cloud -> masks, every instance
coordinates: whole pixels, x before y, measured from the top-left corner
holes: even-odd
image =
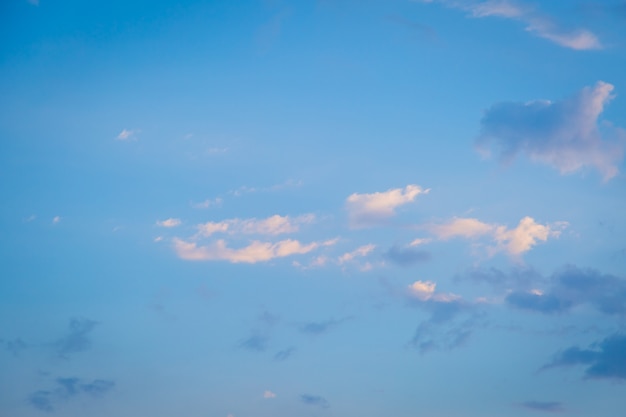
[[[527,401],[520,404],[523,407],[534,411],[549,412],[557,413],[559,412],[563,412],[564,410],[562,403],[558,402],[531,401]]]
[[[344,322],[349,319],[346,318],[338,320],[334,319],[330,319],[325,321],[317,322],[311,322],[305,323],[299,326],[299,330],[304,333],[312,334],[316,335],[326,333],[331,329]]]
[[[290,357],[295,353],[296,349],[295,347],[289,347],[289,348],[279,351],[274,355],[274,360],[277,361],[282,361],[286,360]]]
[[[59,406],[75,397],[79,397],[86,394],[92,397],[100,397],[112,390],[116,384],[113,380],[97,379],[89,382],[76,377],[68,377],[64,378],[55,378],[55,387],[50,390],[39,390],[34,392],[28,396],[27,401],[31,406],[41,411],[50,412],[56,411]]]
[[[312,214],[306,214],[294,218],[287,216],[274,215],[264,219],[230,219],[219,222],[209,222],[198,225],[199,232],[203,237],[208,237],[216,233],[276,235],[293,233],[299,230],[300,225],[305,224],[309,224],[315,221],[315,216]]]
[[[569,225],[565,222],[559,222],[543,225],[536,222],[533,218],[527,216],[522,218],[516,228],[512,229],[496,224],[489,224],[473,218],[455,218],[446,224],[432,224],[424,227],[440,239],[445,240],[457,237],[469,239],[477,239],[483,237],[491,238],[495,245],[486,248],[490,256],[502,251],[513,257],[519,257],[538,243],[547,241],[551,237],[559,237],[562,230]]]
[[[390,189],[384,192],[377,192],[369,194],[362,194],[354,193],[347,198],[346,203],[350,225],[355,228],[359,228],[377,225],[396,214],[396,209],[401,206],[408,204],[414,201],[418,195],[429,193],[429,189],[424,190],[419,185],[407,185],[404,189],[398,188],[394,189]]]
[[[255,334],[242,341],[239,345],[239,347],[248,350],[254,351],[261,352],[266,350],[269,339],[266,335]]]
[[[320,396],[307,394],[304,394],[300,395],[300,401],[307,405],[316,406],[323,408],[328,408],[331,406],[330,405],[326,399]]]
[[[514,102],[497,103],[487,110],[481,122],[481,133],[476,143],[478,149],[488,155],[493,144],[502,162],[509,163],[519,154],[524,154],[533,161],[552,166],[559,170],[561,174],[570,174],[587,167],[595,168],[606,181],[619,174],[618,165],[623,158],[626,141],[626,130],[612,126],[609,122],[599,123],[599,117],[612,97],[613,85],[600,81],[595,86],[583,88],[580,92],[569,98],[556,102],[541,100],[524,103]]]
[[[136,140],[136,135],[141,131],[137,129],[126,129],[124,128],[118,135],[116,139],[119,140],[125,141],[132,140]]]
[[[462,346],[471,336],[475,324],[473,307],[459,296],[451,293],[436,292],[436,283],[429,281],[416,281],[405,289],[405,296],[411,306],[417,307],[430,313],[430,317],[418,325],[410,344],[422,354],[433,350],[448,350]],[[470,314],[469,318],[462,319],[462,315]]]
[[[55,216],[54,218],[53,216],[52,222],[53,224],[57,224],[60,223],[61,219],[61,217],[59,216]]]
[[[171,228],[179,226],[181,224],[181,220],[177,218],[169,218],[163,221],[157,221],[156,224],[160,227]]]
[[[192,208],[199,209],[207,209],[213,207],[219,207],[223,204],[223,199],[219,197],[216,198],[212,200],[211,199],[207,199],[201,202],[197,203],[190,203]]]
[[[175,251],[181,259],[199,261],[217,261],[221,260],[233,263],[249,263],[266,262],[273,259],[285,257],[298,254],[306,254],[322,246],[327,246],[332,245],[335,241],[315,242],[304,244],[296,240],[290,239],[282,240],[276,243],[256,241],[252,241],[249,245],[239,249],[235,249],[229,248],[224,240],[218,240],[206,246],[199,246],[194,242],[188,242],[174,237],[173,241]]]
[[[273,392],[269,390],[266,390],[263,394],[263,398],[267,399],[271,399],[276,398],[277,395]]]
[[[15,338],[17,339],[5,341],[1,339],[0,340],[0,345],[4,345],[4,348],[15,356],[18,356],[22,350],[26,349],[29,346],[20,338]]]
[[[377,247],[372,244],[367,244],[369,245],[364,245],[358,248],[353,251],[345,253],[337,258],[337,262],[341,265],[345,263],[354,261],[356,258],[369,256],[368,255]]]
[[[542,367],[542,370],[558,367],[581,365],[585,365],[585,379],[609,379],[626,380],[626,334],[620,333],[615,333],[602,340],[591,345],[589,349],[581,349],[577,346],[569,348],[557,354],[551,362]]]
[[[58,355],[65,358],[71,354],[88,350],[91,346],[90,334],[99,322],[83,318],[75,318],[70,321],[69,328],[69,333],[54,344],[56,348]]]
[[[609,274],[603,274],[597,270],[589,268],[579,268],[573,265],[567,265],[554,273],[548,278],[540,280],[547,283],[545,290],[535,288],[527,289],[516,289],[510,292],[506,299],[507,303],[519,309],[535,311],[546,314],[567,312],[577,306],[587,305],[604,314],[621,317],[626,317],[626,279]]]
[[[422,3],[431,3],[436,2],[444,5],[449,8],[465,11],[473,18],[479,18],[494,17],[518,21],[523,23],[527,32],[563,47],[576,50],[591,50],[604,48],[596,35],[587,29],[578,29],[567,31],[559,28],[553,20],[539,13],[532,7],[525,5],[521,1],[505,0],[485,0],[481,1],[473,0],[422,0]]]
[[[409,247],[408,248],[399,246],[396,245],[389,249],[384,255],[385,258],[401,266],[406,267],[414,265],[418,263],[426,262],[430,260],[431,256],[430,252],[416,249]]]

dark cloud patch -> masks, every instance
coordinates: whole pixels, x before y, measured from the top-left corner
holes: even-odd
[[[302,394],[300,397],[301,402],[308,405],[321,407],[322,408],[328,408],[331,406],[330,405],[326,399],[320,396],[313,395],[307,394]]]
[[[522,407],[535,411],[546,412],[558,413],[564,411],[563,405],[559,402],[555,402],[551,401],[552,402],[536,401],[528,401],[521,403]]]
[[[553,360],[541,368],[543,370],[558,367],[581,365],[586,365],[585,378],[598,379],[615,379],[626,380],[626,333],[616,333],[599,342],[592,344],[589,349],[582,349],[576,346],[568,348],[557,354]]]
[[[44,391],[40,390],[33,393],[28,397],[27,402],[33,407],[41,411],[48,412],[53,412],[55,409],[53,405],[53,394],[48,391]]]
[[[524,290],[529,290],[539,285],[544,285],[547,280],[537,271],[532,268],[526,267],[516,267],[507,272],[502,271],[496,268],[491,268],[487,269],[479,268],[471,269],[464,274],[455,276],[454,281],[459,282],[470,281],[474,283],[482,283],[487,285],[498,291],[503,291],[511,289]]]
[[[50,390],[38,390],[31,394],[27,399],[28,404],[41,411],[50,412],[56,411],[60,406],[76,397],[80,397],[84,394],[94,397],[98,397],[102,396],[114,388],[115,382],[110,380],[98,379],[88,382],[76,377],[55,378],[55,386]]]
[[[277,361],[284,361],[291,357],[294,353],[295,353],[296,349],[295,347],[289,347],[289,348],[277,352],[274,356],[274,360]]]
[[[260,352],[265,351],[269,340],[268,336],[255,334],[240,342],[239,347],[248,350]]]
[[[15,356],[19,356],[20,352],[28,347],[26,343],[20,338],[17,338],[13,340],[4,340],[0,339],[0,346],[3,346],[5,350],[6,350]]]
[[[396,245],[389,249],[384,255],[384,258],[400,266],[407,267],[420,263],[429,261],[432,257],[430,252],[408,247],[402,247]]]
[[[98,322],[84,318],[75,318],[70,321],[69,329],[69,333],[55,343],[58,355],[65,358],[72,354],[88,350],[91,346],[90,334],[98,324]]]
[[[459,322],[449,323],[445,325],[438,325],[431,320],[424,321],[418,326],[409,344],[421,353],[426,353],[434,350],[443,351],[451,350],[465,345],[474,331],[475,324],[475,320],[470,318]]]
[[[578,305],[589,304],[601,313],[618,316],[626,316],[626,280],[610,274],[603,274],[593,269],[583,269],[569,265],[554,273],[550,278],[550,288],[546,291],[513,291],[505,300],[510,304],[521,309],[537,311],[543,313],[556,313],[565,312]]]
[[[325,333],[348,319],[345,318],[337,320],[335,319],[330,319],[325,321],[317,322],[310,322],[302,324],[298,327],[299,331],[309,334],[317,335]]]

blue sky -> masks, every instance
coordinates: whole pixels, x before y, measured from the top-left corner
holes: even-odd
[[[9,0],[0,5],[0,257],[0,416],[41,416],[338,417],[482,417],[555,415],[613,417],[626,409],[626,98],[626,4],[622,1],[439,0],[363,1],[348,0],[219,2]]]

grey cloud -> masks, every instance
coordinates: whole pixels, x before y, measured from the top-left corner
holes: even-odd
[[[431,256],[430,252],[416,249],[397,246],[392,246],[384,255],[384,257],[392,262],[405,267],[411,266],[415,264],[425,262],[431,260]]]
[[[537,401],[528,401],[521,403],[522,407],[535,411],[547,412],[551,412],[555,413],[564,411],[563,405],[559,402],[549,401],[551,402]]]
[[[311,322],[305,323],[299,326],[299,330],[304,333],[313,334],[320,334],[325,333],[348,319],[346,318],[337,320],[335,319],[330,319],[325,321],[317,322]]]
[[[594,269],[583,269],[569,265],[556,272],[546,281],[550,283],[550,288],[543,292],[515,290],[507,296],[506,301],[510,304],[518,308],[546,313],[558,313],[565,312],[577,305],[588,304],[600,312],[609,315],[626,316],[626,280],[610,274],[603,274]]]
[[[239,347],[249,350],[254,351],[261,352],[266,350],[269,338],[268,336],[255,334],[244,340],[239,344]]]
[[[96,326],[98,322],[84,318],[75,318],[70,321],[69,329],[69,333],[65,336],[57,341],[55,344],[59,356],[63,357],[67,357],[67,355],[88,350],[91,346],[90,334]]]
[[[307,394],[302,394],[300,397],[301,402],[305,403],[305,404],[314,406],[318,406],[322,408],[328,408],[331,406],[330,405],[326,399],[320,396],[313,395]]]
[[[529,290],[539,285],[545,284],[547,280],[538,272],[532,268],[526,267],[517,267],[508,272],[505,272],[493,267],[488,269],[477,268],[467,271],[467,273],[455,276],[454,280],[457,282],[470,281],[477,283],[483,283],[488,285],[497,290],[502,291],[514,288],[520,290]]]
[[[50,412],[54,412],[64,403],[76,397],[86,394],[95,397],[100,397],[113,389],[116,383],[110,380],[98,379],[88,382],[76,377],[68,377],[64,378],[55,378],[55,387],[51,390],[38,390],[31,394],[27,399],[28,404],[41,411]]]
[[[534,161],[549,165],[557,169],[563,174],[573,173],[587,167],[596,168],[606,181],[618,174],[618,165],[623,158],[626,141],[626,132],[607,123],[600,126],[598,119],[612,96],[613,85],[600,81],[595,86],[583,88],[580,92],[569,98],[559,101],[540,100],[528,102],[509,102],[497,103],[487,110],[481,122],[481,133],[476,142],[477,148],[487,154],[494,144],[502,162],[509,163],[520,154],[524,154]]]
[[[274,355],[274,360],[277,361],[282,361],[286,360],[290,357],[295,353],[296,349],[295,347],[290,347],[286,349],[279,351]]]
[[[15,356],[18,356],[20,352],[28,347],[26,343],[20,338],[17,338],[13,340],[9,340],[5,341],[0,339],[0,345],[4,345],[4,348]]]
[[[591,345],[589,349],[582,349],[576,346],[568,348],[556,355],[552,361],[541,368],[543,370],[558,367],[581,365],[586,365],[585,378],[596,379],[615,379],[626,380],[626,334],[622,333],[615,333],[602,340]]]

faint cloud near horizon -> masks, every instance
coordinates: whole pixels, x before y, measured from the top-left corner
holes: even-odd
[[[137,134],[141,131],[138,129],[128,129],[124,128],[117,136],[116,139],[119,140],[124,141],[137,140]]]

